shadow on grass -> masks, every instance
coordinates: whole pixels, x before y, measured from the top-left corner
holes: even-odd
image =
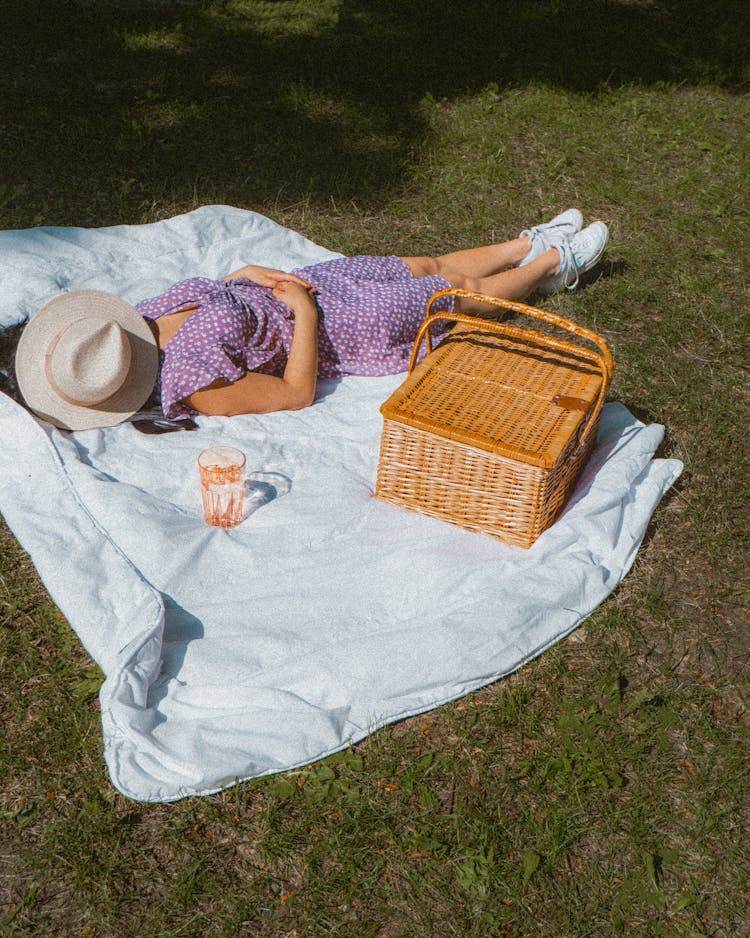
[[[579,283],[579,289],[585,288],[590,285],[599,281],[622,277],[628,269],[629,265],[624,259],[620,258],[610,259],[606,258],[591,271],[581,276]]]
[[[212,0],[77,0],[16,0],[4,5],[0,113],[5,165],[0,176],[0,213],[17,203],[31,203],[46,221],[86,223],[81,207],[101,224],[131,216],[135,205],[190,197],[246,205],[354,198],[370,205],[406,180],[412,158],[427,130],[418,102],[427,94],[443,99],[474,92],[493,82],[501,88],[542,82],[580,93],[625,83],[713,83],[738,92],[748,85],[749,12],[745,4],[635,0],[542,0],[531,2],[428,0]],[[77,219],[58,217],[73,210]]]

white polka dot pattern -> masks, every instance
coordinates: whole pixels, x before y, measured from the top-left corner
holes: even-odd
[[[221,378],[234,382],[251,370],[282,376],[293,337],[294,315],[286,305],[272,296],[271,291],[247,280],[219,281],[206,278],[193,278],[171,286],[163,295],[136,304],[143,317],[154,319],[196,304],[198,308],[177,332],[162,352],[158,390],[164,415],[172,419],[195,414],[181,399]],[[398,373],[406,369],[413,341],[431,295],[450,286],[441,276],[415,277],[401,258],[361,256],[331,260],[293,271],[317,287],[316,301],[320,312],[318,378],[333,378],[348,375],[373,376]],[[436,305],[440,310],[451,311],[452,298],[446,298]],[[433,333],[440,335],[442,327],[437,323]]]

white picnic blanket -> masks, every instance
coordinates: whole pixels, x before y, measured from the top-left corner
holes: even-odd
[[[379,405],[402,379],[350,378],[323,386],[320,401],[305,411],[230,418],[199,418],[200,430],[147,437],[129,425],[74,434],[55,430],[0,394],[0,509],[22,546],[29,552],[50,594],[106,675],[100,696],[106,761],[113,783],[123,794],[141,801],[166,801],[216,791],[236,781],[304,765],[361,739],[380,726],[437,706],[508,674],[574,629],[619,583],[633,562],[653,509],[683,468],[678,460],[653,459],[663,428],[642,425],[620,404],[606,406],[596,451],[561,519],[528,551],[387,504],[373,497],[381,425]],[[0,324],[9,325],[64,289],[108,289],[133,302],[189,275],[219,276],[249,261],[289,268],[335,255],[264,217],[225,206],[211,206],[152,225],[91,230],[46,228],[0,233]],[[250,479],[250,515],[237,529],[212,529],[202,522],[195,463],[199,450],[220,441],[246,452]]]

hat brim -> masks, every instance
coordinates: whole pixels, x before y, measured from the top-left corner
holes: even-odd
[[[136,413],[148,399],[157,379],[159,355],[155,338],[145,320],[134,307],[113,294],[95,290],[80,290],[58,296],[39,309],[24,328],[16,351],[15,366],[19,388],[29,408],[36,414],[59,428],[76,431],[116,425]],[[101,403],[90,406],[75,405],[61,397],[49,383],[46,372],[46,356],[52,342],[64,327],[86,316],[108,318],[118,323],[127,334],[131,347],[131,366],[125,381],[115,394]]]

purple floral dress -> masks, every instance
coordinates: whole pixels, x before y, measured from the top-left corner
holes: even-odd
[[[271,290],[244,279],[226,281],[197,277],[175,284],[163,294],[136,304],[141,315],[152,320],[191,306],[198,307],[167,344],[162,353],[157,391],[166,418],[190,417],[196,412],[181,402],[187,396],[221,378],[233,383],[249,371],[283,376],[294,332],[294,314],[285,304],[273,296]],[[412,345],[431,295],[450,286],[442,276],[415,277],[401,258],[360,256],[332,260],[293,271],[316,287],[315,299],[319,309],[318,378],[334,378],[346,375],[374,376],[399,373],[407,368]],[[447,296],[435,304],[434,310],[452,311],[453,299]],[[447,327],[437,323],[432,333],[439,337]]]

